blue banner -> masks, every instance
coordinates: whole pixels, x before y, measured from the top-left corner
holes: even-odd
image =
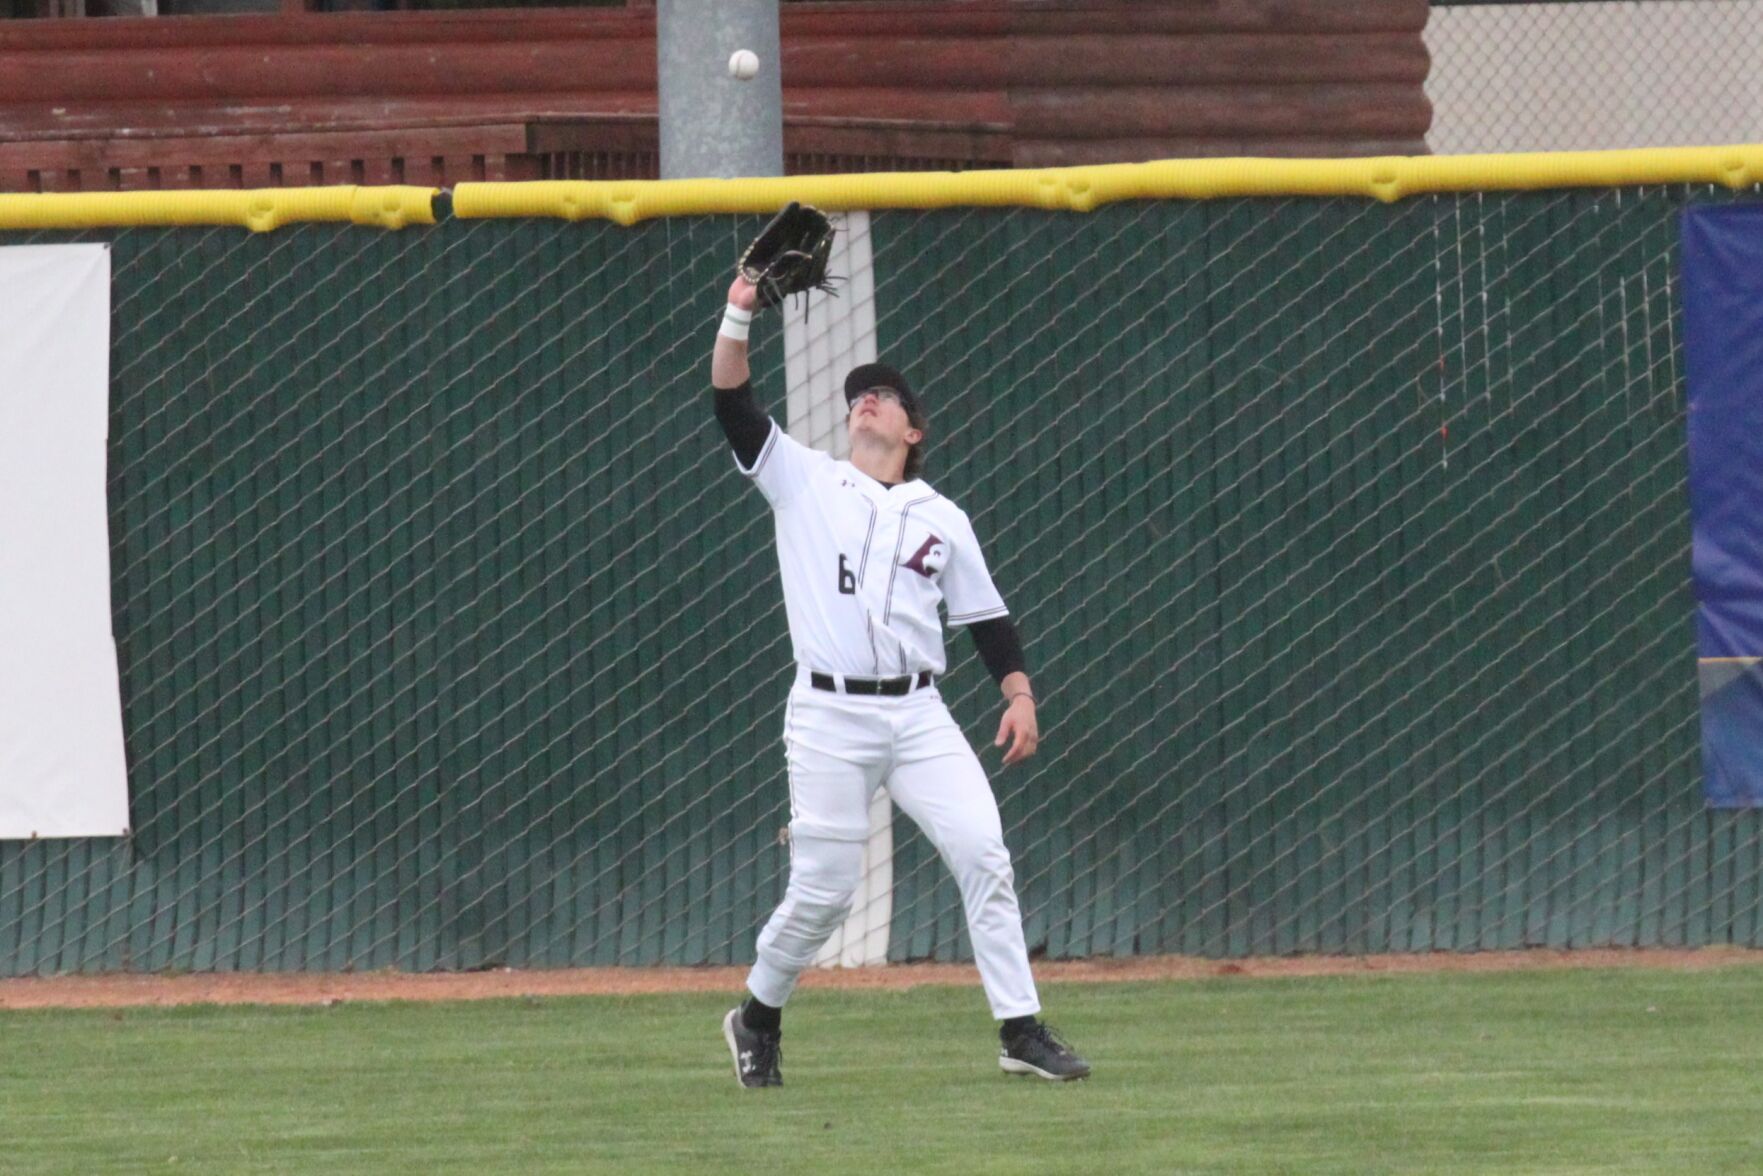
[[[1688,415],[1689,490],[1693,530],[1693,572],[1696,600],[1705,797],[1710,807],[1763,807],[1763,204],[1690,207],[1683,216],[1683,276]]]

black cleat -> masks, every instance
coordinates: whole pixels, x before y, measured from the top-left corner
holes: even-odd
[[[741,1016],[741,1010],[738,1006],[726,1015],[723,1024],[723,1034],[733,1057],[737,1079],[743,1087],[753,1088],[782,1086],[781,1065],[781,1030],[762,1031],[746,1028]]]
[[[1007,1073],[1035,1075],[1047,1080],[1062,1081],[1087,1078],[1091,1072],[1090,1065],[1061,1040],[1049,1026],[1038,1022],[1027,1030],[1003,1039],[999,1062],[1001,1069]]]

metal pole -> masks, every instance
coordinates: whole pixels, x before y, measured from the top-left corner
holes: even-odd
[[[698,177],[779,176],[783,171],[779,17],[778,0],[658,0],[656,11],[659,97],[660,172],[663,179]],[[739,49],[751,50],[760,60],[757,76],[739,81],[729,73],[729,58]]]

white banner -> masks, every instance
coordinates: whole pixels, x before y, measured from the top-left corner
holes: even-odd
[[[128,833],[127,783],[116,653],[112,635],[106,489],[110,283],[110,251],[107,244],[0,247],[0,401],[0,838],[119,836]]]

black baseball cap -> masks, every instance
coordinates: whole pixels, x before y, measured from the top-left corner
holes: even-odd
[[[923,415],[920,406],[905,377],[894,367],[880,362],[859,365],[848,374],[845,381],[845,396],[848,406],[864,393],[875,388],[890,388],[898,394],[902,405],[910,414]]]

